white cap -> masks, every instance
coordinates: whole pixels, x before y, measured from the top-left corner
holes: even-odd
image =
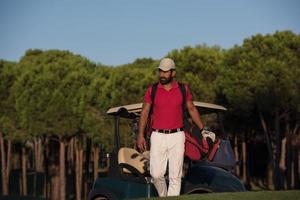
[[[160,62],[159,67],[157,67],[163,71],[168,71],[172,69],[175,69],[175,63],[172,59],[168,58],[163,58]]]

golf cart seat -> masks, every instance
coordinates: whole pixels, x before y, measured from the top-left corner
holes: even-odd
[[[119,150],[118,155],[118,162],[121,176],[126,179],[131,179],[133,178],[138,179],[143,182],[147,182],[146,177],[149,176],[149,172],[148,168],[149,164],[149,159],[147,155],[149,153],[146,153],[142,154],[137,151],[136,150],[131,148],[124,147]]]
[[[142,153],[143,157],[144,157],[148,159],[150,162],[150,151],[145,151]]]

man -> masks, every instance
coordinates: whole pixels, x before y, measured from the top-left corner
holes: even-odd
[[[159,196],[176,196],[180,194],[184,152],[185,135],[183,129],[183,125],[182,95],[178,83],[174,78],[176,74],[174,61],[168,57],[161,60],[158,68],[159,70],[159,84],[158,84],[154,102],[151,99],[151,95],[152,85],[149,86],[144,97],[143,107],[140,118],[139,131],[137,139],[137,146],[143,152],[146,148],[146,142],[144,136],[144,132],[148,117],[152,105],[152,117],[153,121],[152,126],[150,157],[150,172],[155,186],[158,192]],[[203,125],[198,112],[192,101],[192,94],[186,85],[186,107],[193,121],[199,129],[203,129]],[[169,163],[169,187],[167,188],[166,182],[164,176],[167,167],[167,163]]]

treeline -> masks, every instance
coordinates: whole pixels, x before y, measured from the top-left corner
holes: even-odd
[[[96,64],[81,56],[67,51],[49,50],[28,50],[18,62],[0,61],[0,140],[1,162],[1,194],[6,195],[10,194],[10,172],[14,169],[22,169],[18,190],[21,195],[29,195],[27,173],[29,168],[36,174],[43,173],[42,194],[37,194],[35,189],[32,195],[40,195],[57,199],[81,199],[86,197],[92,183],[99,173],[99,150],[108,152],[112,149],[113,141],[112,121],[105,113],[109,107],[142,102],[145,90],[149,84],[156,81],[158,74],[156,68],[159,61],[149,58],[138,59],[131,63],[115,67]],[[299,188],[299,178],[298,153],[299,149],[300,73],[300,35],[287,31],[266,35],[259,34],[244,40],[243,44],[224,50],[217,46],[211,47],[200,45],[171,51],[166,56],[173,58],[177,66],[177,80],[188,83],[193,93],[195,100],[220,104],[228,108],[224,116],[225,128],[235,148],[235,153],[241,162],[236,171],[246,182],[250,182],[252,177],[249,159],[249,145],[259,141],[266,145],[267,156],[263,159],[271,166],[274,189],[285,189]],[[132,145],[132,136],[129,130],[121,142]],[[38,186],[36,175],[33,183]]]

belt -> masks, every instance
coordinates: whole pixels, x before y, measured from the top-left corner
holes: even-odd
[[[166,134],[169,134],[182,131],[185,130],[183,128],[171,129],[156,129],[152,128],[153,131]]]

